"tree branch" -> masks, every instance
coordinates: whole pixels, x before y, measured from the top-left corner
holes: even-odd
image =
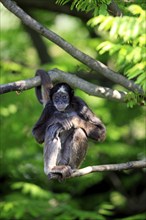
[[[111,15],[116,16],[122,16],[123,15],[121,10],[120,10],[118,6],[115,2],[116,1],[112,0],[110,4],[108,6],[108,11]]]
[[[72,56],[92,69],[118,84],[119,84],[131,91],[138,92],[141,94],[144,94],[140,86],[136,85],[133,81],[129,80],[125,77],[121,75],[116,73],[107,67],[107,66],[84,53],[79,50],[72,45],[67,42],[62,38],[53,32],[47,29],[42,25],[23,11],[23,10],[12,1],[8,0],[1,0],[1,1],[6,8],[13,13],[22,20],[23,24],[24,23],[48,39],[56,44]]]
[[[56,4],[56,1],[52,0],[34,0],[26,0],[24,1],[20,0],[16,0],[16,1],[23,9],[30,10],[37,9],[41,9],[57,13],[61,13],[76,17],[81,19],[82,21],[87,22],[92,16],[92,14],[88,12],[89,13],[85,13],[81,11],[77,11],[76,9],[70,10],[71,6],[70,2],[66,3],[68,4],[62,5]]]
[[[30,10],[37,9],[41,9],[54,12],[67,14],[72,16],[77,17],[86,22],[92,17],[92,13],[88,12],[77,11],[74,7],[72,10],[70,10],[71,6],[71,2],[66,3],[68,4],[63,5],[55,4],[57,3],[53,0],[33,0],[26,0],[24,1],[20,0],[16,0],[17,4],[24,9]],[[108,7],[108,11],[111,15],[116,16],[122,16],[122,13],[118,6],[115,2],[116,1],[112,0],[110,4],[106,7]]]
[[[113,171],[122,171],[126,170],[135,169],[146,168],[146,160],[143,160],[139,161],[131,161],[126,163],[116,164],[101,165],[93,166],[89,166],[75,171],[71,176],[72,177],[77,177],[89,174],[89,173],[96,172]]]
[[[74,88],[78,88],[90,95],[96,96],[107,99],[112,100],[123,102],[125,101],[126,92],[122,92],[117,90],[113,90],[109,88],[104,87],[95,85],[84,80],[76,76],[62,71],[57,69],[53,69],[55,70],[51,70],[48,72],[50,76],[52,81],[56,81],[65,82],[67,83]],[[39,76],[35,77],[30,79],[13,82],[6,84],[0,85],[0,94],[2,94],[13,91],[21,91],[30,89],[41,84],[41,80]]]
[[[34,31],[31,27],[30,29],[28,25],[27,27],[25,24],[23,25],[26,31],[30,37],[31,40],[35,48],[37,53],[40,60],[41,65],[42,64],[49,63],[51,62],[51,58],[48,53],[47,50],[47,48],[42,38],[38,33],[39,32]]]

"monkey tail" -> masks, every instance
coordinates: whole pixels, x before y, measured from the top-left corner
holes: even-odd
[[[50,99],[50,90],[53,86],[51,79],[49,75],[46,71],[39,69],[38,71],[37,69],[35,76],[40,76],[41,80],[41,85],[35,87],[35,91],[38,101],[45,106],[46,104]]]

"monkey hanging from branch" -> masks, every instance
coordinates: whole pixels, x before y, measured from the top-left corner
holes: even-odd
[[[87,105],[81,98],[74,96],[74,92],[72,88],[66,83],[59,83],[53,86],[49,74],[43,70],[37,70],[36,75],[40,76],[41,80],[41,85],[36,87],[36,95],[40,103],[44,105],[43,111],[40,117],[34,126],[32,132],[35,138],[38,143],[44,143],[44,171],[49,179],[55,179],[62,180],[70,176],[73,172],[76,169],[80,166],[86,155],[88,144],[88,138],[91,138],[97,141],[102,141],[105,139],[106,131],[104,124],[101,121],[89,108]]]

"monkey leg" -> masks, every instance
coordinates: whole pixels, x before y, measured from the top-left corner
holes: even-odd
[[[59,136],[57,135],[56,134],[58,127],[55,125],[51,125],[53,126],[48,127],[46,131],[45,138],[44,155],[44,171],[47,176],[51,171],[53,167],[57,165],[57,161],[59,157],[61,150],[61,142]]]
[[[87,150],[88,146],[88,142],[87,137],[84,131],[80,128],[74,130],[73,137],[71,139],[66,142],[66,146],[69,146],[70,144],[70,153],[69,164],[73,170],[74,169],[75,169],[79,167],[83,161],[86,155]]]
[[[85,133],[81,128],[75,129],[71,129],[71,130],[64,133],[59,136],[53,136],[56,132],[55,128],[56,129],[55,125],[51,125],[48,129],[45,136],[44,160],[44,170],[47,175],[48,175],[49,179],[55,179],[62,180],[68,177],[72,174],[73,170],[77,168],[81,163],[85,157],[87,149],[87,137]]]
[[[68,148],[66,148],[66,154],[64,158],[62,159],[63,154],[65,146],[66,139],[68,139],[73,132],[74,129],[70,129],[70,130],[62,132],[61,134],[60,132],[59,139],[61,143],[61,149],[58,156],[56,163],[56,165],[51,168],[51,169],[48,176],[51,179],[58,179],[60,181],[70,176],[72,172],[72,170],[70,166],[68,166],[70,153],[70,147]],[[63,159],[64,161],[60,163],[60,161],[62,161]]]
[[[80,128],[76,129],[74,129],[70,135],[67,138],[61,151],[61,158],[59,162],[59,165],[67,165],[71,167],[71,169],[76,169],[81,163],[85,157],[88,145],[87,142],[87,137],[84,131]]]
[[[65,139],[70,133],[69,131],[66,132],[60,133],[62,130],[63,129],[59,127],[59,124],[55,124],[48,127],[45,135],[45,139],[44,156],[44,171],[46,175],[47,175],[49,179],[57,179],[60,181],[67,177],[71,175],[72,171],[70,167],[65,165],[58,165],[61,157],[61,149]],[[62,141],[61,139],[62,136]]]
[[[85,157],[87,149],[87,137],[85,133],[82,129],[78,128],[79,129],[72,129],[61,136],[62,145],[61,147],[61,151],[59,155],[59,160],[57,160],[57,165],[52,168],[49,174],[49,177],[54,179],[58,179],[60,181],[70,176],[73,172],[73,170],[77,168],[81,163]],[[66,139],[63,138],[65,138],[66,136]]]

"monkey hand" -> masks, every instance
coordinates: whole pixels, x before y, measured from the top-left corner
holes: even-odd
[[[73,116],[71,119],[71,121],[73,125],[74,128],[84,128],[82,129],[86,128],[86,124],[85,120],[82,119],[78,116]]]
[[[73,126],[73,124],[71,120],[67,119],[66,119],[62,121],[61,124],[64,130],[70,130]]]
[[[47,128],[46,131],[46,136],[47,136],[49,140],[53,140],[54,138],[58,138],[59,135],[63,130],[62,126],[58,123],[53,125],[52,125]]]
[[[88,118],[88,121],[92,123],[93,124],[97,125],[98,126],[99,125],[100,127],[101,123],[101,120],[97,117],[93,115],[93,116]]]

